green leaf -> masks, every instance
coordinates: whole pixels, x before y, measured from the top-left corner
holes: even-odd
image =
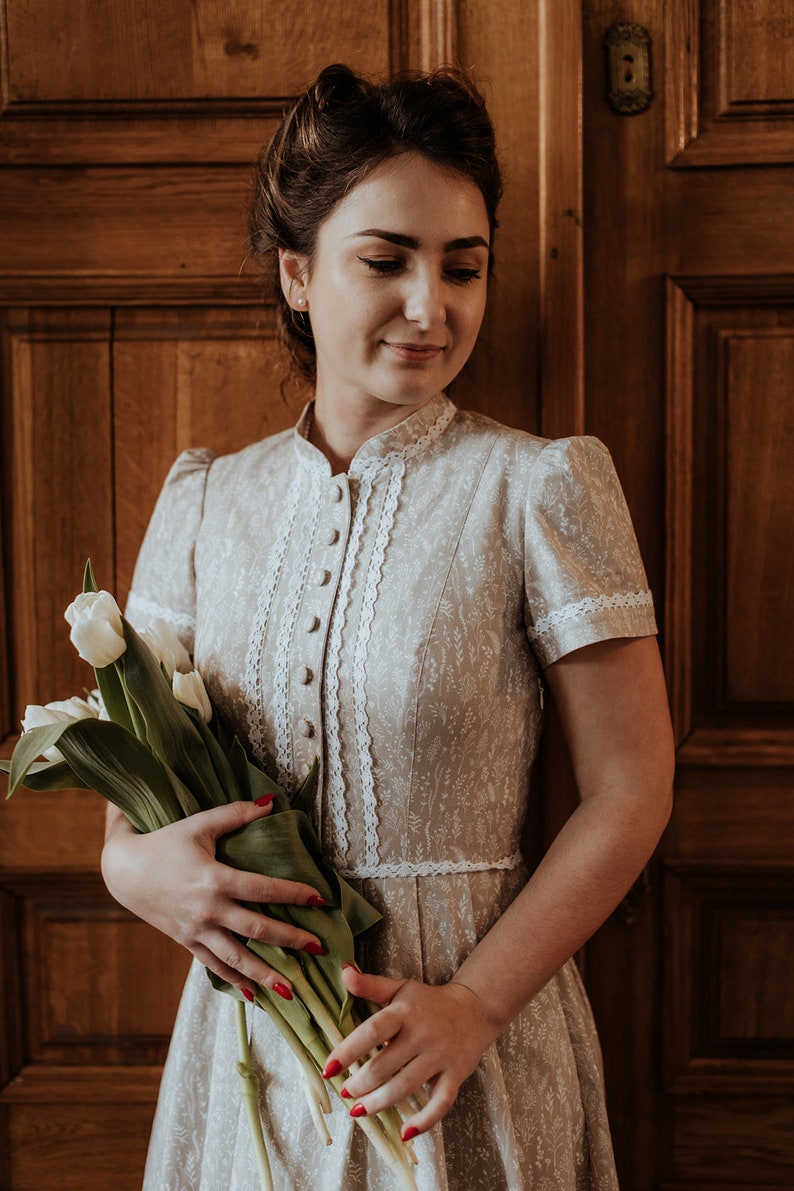
[[[239,869],[266,874],[273,878],[304,882],[313,886],[329,904],[334,898],[335,892],[315,860],[318,850],[316,836],[307,817],[300,812],[288,810],[280,813],[273,813],[219,839],[216,850],[217,858]]]
[[[26,788],[34,791],[43,792],[56,790],[80,788],[81,784],[68,765],[63,761],[37,761],[32,764],[25,775],[24,780],[21,784]],[[0,772],[10,773],[11,761],[0,760]]]
[[[176,700],[157,660],[129,623],[123,618],[122,623],[127,649],[122,658],[125,687],[145,722],[147,740],[152,750],[192,793],[201,810],[226,804],[227,800],[200,735],[187,710]]]
[[[20,785],[24,785],[27,773],[47,749],[57,745],[62,735],[73,721],[63,721],[58,723],[30,729],[22,734],[14,749],[9,769],[9,788],[7,797],[11,797]]]
[[[135,730],[135,725],[130,707],[124,691],[122,676],[122,661],[116,661],[103,668],[94,669],[95,676],[102,700],[107,713],[111,719],[133,734],[140,735]]]
[[[83,581],[83,593],[96,593],[99,591],[94,575],[90,557],[86,562],[84,570]]]
[[[314,801],[319,775],[319,759],[315,756],[311,766],[303,782],[291,801],[294,809],[304,812],[311,818],[314,807]]]
[[[138,831],[147,832],[177,821],[199,808],[175,776],[133,735],[115,723],[93,720],[78,720],[67,726],[59,742],[59,747],[82,784],[94,790],[121,809]]]
[[[248,790],[249,786],[247,775],[243,789],[236,772],[212,731],[199,712],[194,709],[185,708],[205,747],[216,777],[225,797],[225,801],[229,803],[242,800],[248,796],[242,790]],[[217,721],[217,714],[212,718]]]
[[[310,959],[311,965],[317,965],[322,982],[312,980],[318,993],[327,1003],[323,982],[331,988],[336,1004],[335,1016],[340,1027],[349,1017],[352,1001],[341,979],[341,964],[355,961],[355,937],[379,921],[382,916],[323,860],[318,838],[308,817],[301,811],[288,810],[273,813],[219,839],[216,851],[217,858],[237,868],[277,878],[304,882],[316,889],[328,904],[325,908],[281,904],[262,907],[262,912],[278,920],[292,923],[316,935],[322,942],[326,955]],[[248,945],[260,953],[253,940]]]

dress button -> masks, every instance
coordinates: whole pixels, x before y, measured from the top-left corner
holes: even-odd
[[[311,683],[313,676],[311,669],[303,665],[298,672],[299,682],[303,685],[307,685]]]
[[[332,528],[327,531],[325,539],[327,545],[334,545],[339,539],[339,530],[335,528]]]
[[[299,725],[299,730],[301,735],[306,738],[311,738],[314,734],[314,724],[309,720],[305,718],[300,720]]]
[[[305,629],[307,633],[311,633],[317,630],[320,624],[320,618],[315,615],[311,615],[306,618],[305,625]]]
[[[331,491],[331,498],[333,502],[337,503],[341,501],[343,496],[343,491],[341,485],[336,484]]]
[[[330,578],[330,571],[323,568],[318,568],[315,574],[315,578],[317,586],[323,586],[327,584]]]

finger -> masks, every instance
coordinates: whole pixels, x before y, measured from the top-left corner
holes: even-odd
[[[226,931],[219,930],[209,933],[203,940],[194,944],[190,949],[205,967],[242,992],[245,988],[256,994],[257,986],[268,989],[285,999],[292,999],[291,982],[277,970],[262,960]]]
[[[250,939],[289,949],[303,951],[316,955],[325,954],[325,949],[317,936],[286,922],[282,922],[267,915],[254,913],[234,904],[224,923],[229,930],[246,939]]]
[[[345,1083],[345,1089],[354,1099],[359,1099],[389,1084],[402,1072],[410,1069],[412,1065],[420,1056],[415,1046],[403,1040],[402,1032],[385,1046],[375,1052],[363,1064],[350,1074]],[[425,1058],[426,1071],[423,1067],[417,1086],[426,1081],[433,1072],[432,1066],[428,1066]],[[414,1088],[402,1090],[402,1095],[407,1095]],[[414,1067],[413,1075],[417,1076],[421,1073]]]
[[[363,999],[370,1000],[381,1006],[387,1006],[401,989],[409,982],[405,979],[395,979],[362,972],[352,964],[344,964],[342,971],[342,978],[345,985],[352,994]]]
[[[354,1063],[368,1056],[370,1052],[389,1041],[398,1033],[402,1023],[401,1014],[387,1008],[375,1014],[357,1027],[340,1043],[331,1051],[322,1074],[326,1078],[330,1078],[349,1068]]]
[[[325,900],[314,887],[306,884],[239,870],[219,862],[219,868],[223,870],[219,876],[219,886],[222,892],[235,901],[263,904],[287,904],[323,908],[326,904]]]
[[[419,1112],[404,1121],[402,1132],[403,1139],[407,1141],[418,1135],[426,1132],[444,1117],[456,1099],[460,1084],[452,1072],[444,1072],[432,1081],[432,1091],[426,1106]]]
[[[213,846],[219,837],[239,829],[256,820],[264,817],[271,812],[273,799],[268,796],[264,796],[268,801],[253,802],[245,800],[237,801],[202,811],[190,817],[189,822],[197,838]]]
[[[364,1090],[356,1090],[366,1078],[366,1074],[371,1065],[372,1060],[346,1081],[343,1091],[347,1093],[344,1099],[349,1099],[351,1108],[354,1104],[361,1105],[367,1115],[373,1115],[406,1100],[429,1081],[427,1060],[419,1056],[394,1073],[390,1078]],[[356,1115],[365,1115],[361,1111]]]

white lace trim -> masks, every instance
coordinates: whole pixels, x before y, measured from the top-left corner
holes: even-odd
[[[529,640],[536,640],[549,631],[557,629],[560,625],[588,614],[618,608],[653,607],[651,591],[646,590],[637,592],[615,593],[611,595],[602,594],[596,597],[587,597],[577,602],[567,605],[560,609],[549,612],[528,629]]]
[[[523,865],[524,861],[520,851],[516,851],[509,855],[495,860],[478,861],[460,860],[413,862],[404,861],[344,866],[338,867],[339,874],[345,878],[405,878],[439,876],[494,871],[513,870]]]
[[[355,731],[361,778],[362,806],[365,834],[365,864],[369,866],[378,865],[379,839],[371,738],[366,707],[366,664],[377,595],[381,579],[385,554],[393,526],[405,471],[405,455],[394,459],[382,507],[364,587],[358,633],[355,645],[352,668],[352,683]]]
[[[125,617],[139,630],[145,628],[156,619],[163,619],[175,630],[180,637],[187,637],[192,641],[195,629],[195,617],[187,613],[178,613],[171,609],[133,591],[129,594],[125,609]]]
[[[340,730],[339,668],[344,627],[351,594],[353,574],[361,545],[372,486],[371,474],[361,482],[350,529],[346,552],[330,626],[325,669],[326,745],[327,800],[334,826],[337,860],[347,852],[349,829],[347,813],[347,795],[343,769]]]
[[[354,459],[349,474],[362,478],[367,477],[386,466],[409,459],[421,452],[441,435],[454,418],[457,412],[456,407],[449,400],[434,422],[430,425],[425,433],[411,443],[382,455],[376,455],[365,458],[359,462]]]
[[[274,751],[278,774],[277,779],[280,784],[288,788],[292,786],[295,768],[293,755],[288,682],[291,648],[312,553],[311,546],[298,558],[294,573],[288,584],[289,596],[284,609],[277,637],[274,664],[274,680],[272,704],[274,724]],[[322,506],[320,486],[322,477],[316,471],[312,477],[312,487],[309,499],[309,507],[314,513],[314,525],[306,534],[307,541],[314,542]]]
[[[271,608],[285,559],[287,548],[300,504],[301,474],[296,470],[286,500],[289,511],[288,521],[274,547],[263,573],[267,581],[262,586],[251,631],[251,637],[247,653],[243,687],[244,696],[248,706],[248,736],[250,746],[255,756],[262,764],[266,759],[265,732],[265,707],[271,703],[262,689],[262,670],[265,636]],[[282,679],[285,686],[287,679],[287,660],[280,658],[284,675],[277,673],[277,682]]]

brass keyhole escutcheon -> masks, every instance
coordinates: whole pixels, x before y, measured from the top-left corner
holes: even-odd
[[[612,109],[621,114],[631,115],[638,114],[647,109],[653,96],[650,66],[650,36],[645,28],[634,23],[619,22],[610,27],[605,36],[604,41],[607,54],[608,76],[607,101]]]

